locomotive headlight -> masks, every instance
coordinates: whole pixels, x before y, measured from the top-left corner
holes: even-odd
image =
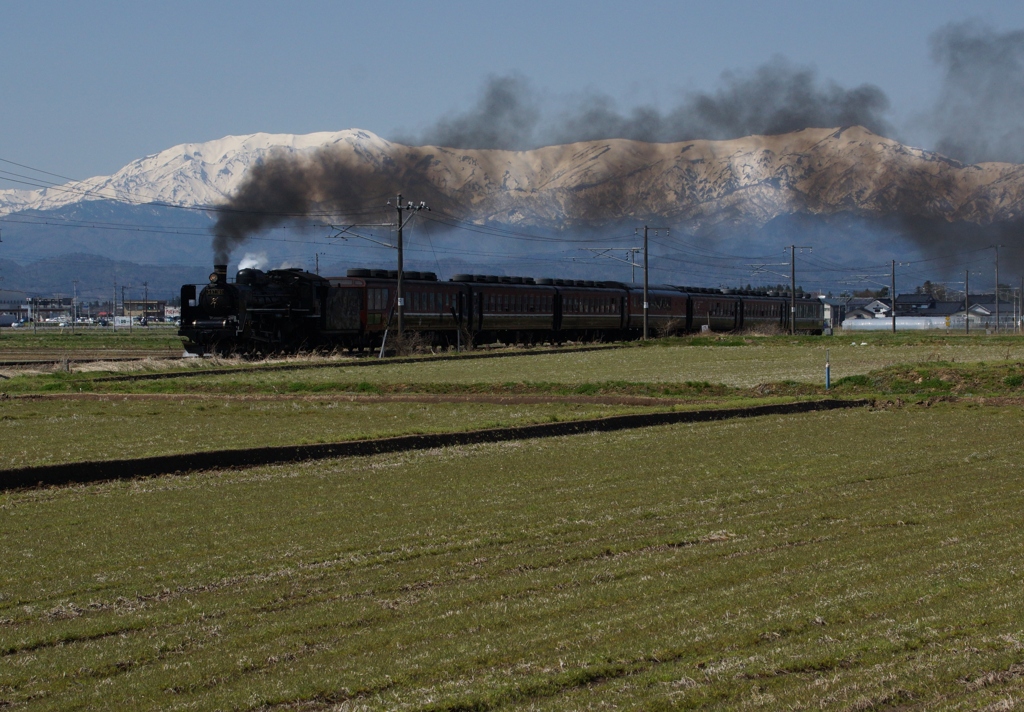
[[[210,274],[209,279],[211,283],[217,283],[219,279],[219,276],[217,272],[214,272]]]

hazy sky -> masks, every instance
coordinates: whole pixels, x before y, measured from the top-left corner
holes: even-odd
[[[717,2],[561,2],[557,0],[506,2],[206,2],[96,2],[4,3],[0,33],[0,157],[76,178],[112,173],[131,160],[183,143],[254,132],[302,133],[360,127],[388,137],[417,135],[441,118],[472,106],[489,76],[517,74],[551,101],[571,102],[574,95],[598,92],[613,98],[621,111],[645,104],[667,110],[687,91],[715,91],[724,71],[748,72],[779,55],[847,88],[870,83],[884,90],[892,105],[889,117],[903,139],[932,149],[924,118],[937,98],[941,75],[930,54],[929,36],[947,24],[975,18],[999,33],[1024,28],[1024,2],[987,0],[863,0],[856,2],[721,0]]]

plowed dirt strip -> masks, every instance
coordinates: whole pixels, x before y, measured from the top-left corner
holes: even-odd
[[[736,418],[800,413],[858,407],[868,404],[863,400],[819,400],[794,403],[711,410],[634,414],[595,419],[449,433],[407,436],[326,444],[288,446],[202,452],[134,459],[83,462],[22,468],[0,471],[0,490],[152,476],[202,470],[259,466],[279,463],[361,456],[480,443],[553,437],[593,432],[606,432],[668,424],[706,422]]]

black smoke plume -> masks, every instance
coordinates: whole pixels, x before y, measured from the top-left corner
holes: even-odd
[[[250,168],[238,189],[228,202],[221,207],[214,229],[213,246],[216,264],[226,264],[233,249],[243,243],[252,235],[287,222],[300,222],[319,215],[324,219],[357,214],[366,210],[366,196],[380,196],[380,205],[403,188],[415,190],[418,198],[433,199],[439,205],[447,206],[448,202],[419,174],[404,175],[393,165],[384,165],[375,170],[363,165],[352,165],[345,153],[331,146],[308,153],[296,154],[276,152]]]
[[[974,21],[948,25],[931,36],[932,56],[943,72],[942,90],[929,122],[937,135],[936,149],[941,153],[968,163],[988,161],[1024,162],[1024,31],[998,32]]]
[[[469,149],[526,150],[542,146],[614,138],[660,143],[702,139],[730,139],[756,134],[780,134],[811,127],[863,126],[876,133],[892,137],[893,129],[885,117],[891,104],[881,88],[867,84],[847,90],[834,82],[820,80],[813,69],[795,66],[779,56],[751,72],[725,72],[721,78],[722,87],[713,92],[690,92],[679,104],[665,113],[651,106],[639,106],[621,113],[611,97],[594,91],[573,99],[573,106],[559,111],[552,107],[542,110],[547,103],[520,75],[489,77],[477,104],[466,112],[444,118],[417,136],[402,138],[401,142]]]
[[[525,78],[513,75],[492,77],[487,80],[481,96],[469,111],[443,118],[418,138],[397,138],[399,142],[409,144],[432,145],[457,148],[524,150],[536,147],[534,136],[541,121],[540,101]]]
[[[620,113],[611,98],[595,91],[574,99],[572,108],[557,110],[520,76],[495,76],[486,81],[480,100],[468,111],[443,118],[419,136],[399,138],[399,143],[442,146],[452,148],[525,150],[541,146],[611,138],[622,138],[655,143],[700,139],[729,139],[754,134],[778,134],[810,127],[862,125],[878,133],[891,134],[891,128],[884,116],[890,105],[882,90],[868,84],[846,90],[833,82],[820,80],[812,69],[796,67],[779,57],[749,73],[731,72],[722,75],[722,87],[711,93],[689,93],[677,107],[665,113],[645,105]],[[349,164],[343,152],[328,148],[305,154],[276,153],[250,169],[236,194],[224,205],[214,228],[215,263],[226,263],[232,250],[257,232],[322,211],[336,215],[351,214],[367,207],[359,202],[369,195],[392,196],[402,189],[456,216],[464,209],[429,183],[415,168],[404,171],[393,163],[372,169]]]

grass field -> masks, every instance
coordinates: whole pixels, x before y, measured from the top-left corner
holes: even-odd
[[[467,429],[677,408],[701,408],[824,396],[824,348],[831,350],[834,395],[874,398],[875,408],[697,424],[81,486],[0,493],[0,709],[319,709],[1010,709],[1024,702],[1024,528],[1024,466],[1018,452],[1024,399],[1024,341],[1013,338],[873,334],[844,339],[700,337],[598,352],[248,373],[154,381],[97,382],[98,372],[16,374],[0,382],[0,467]],[[615,401],[615,397],[660,397],[659,406]],[[402,394],[430,395],[417,403],[387,400]]]
[[[113,396],[100,400],[12,400],[0,404],[0,470],[41,464],[132,458],[199,451],[329,442],[431,432],[448,432],[566,420],[574,420],[656,410],[670,410],[672,406],[650,407],[563,402],[507,405],[492,403],[430,403],[378,402],[313,399],[260,400],[227,398],[134,400]]]
[[[173,349],[180,353],[182,343],[176,328],[168,323],[146,327],[120,328],[116,331],[109,327],[78,325],[73,332],[70,327],[40,326],[34,331],[31,326],[0,330],[0,361],[4,355],[14,355],[21,351],[44,350],[105,349],[117,350],[127,348],[142,350],[148,349],[159,350]]]
[[[694,338],[669,340],[646,347],[635,346],[578,353],[557,353],[478,360],[462,359],[408,363],[353,365],[340,360],[333,368],[316,367],[284,371],[268,368],[223,375],[214,375],[175,381],[152,381],[127,384],[101,384],[91,382],[100,373],[55,374],[48,379],[18,377],[14,370],[1,387],[9,393],[49,391],[156,392],[287,393],[349,392],[356,388],[439,391],[445,388],[490,387],[508,384],[554,384],[576,388],[590,384],[628,383],[637,384],[709,384],[740,388],[787,382],[823,385],[826,355],[828,349],[833,380],[905,364],[951,364],[1024,362],[1024,340],[1014,337],[870,334],[858,336],[856,343],[849,337]],[[198,364],[190,359],[188,370],[195,370]],[[291,365],[302,366],[301,358]]]
[[[943,405],[874,411],[868,409],[576,437],[1,495],[0,699],[11,709],[523,709],[635,708],[1007,709],[1024,699],[1022,467],[1018,453],[1020,414],[1016,408],[965,408]]]

